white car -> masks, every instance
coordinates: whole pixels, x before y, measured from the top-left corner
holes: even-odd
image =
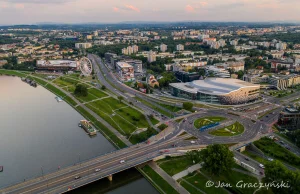
[[[102,169],[97,168],[99,169],[95,169],[95,172],[98,172]]]
[[[259,164],[259,168],[260,167],[264,169],[265,168],[263,164]]]
[[[125,163],[125,160],[121,160],[120,163],[120,164]]]
[[[195,144],[196,142],[195,141],[191,141],[191,144]]]
[[[272,162],[274,160],[271,158],[267,158],[269,159],[267,160]]]

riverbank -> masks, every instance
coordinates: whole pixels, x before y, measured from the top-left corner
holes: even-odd
[[[0,69],[0,75],[16,76],[21,77],[26,77],[30,78],[40,85],[42,86],[51,92],[60,97],[78,112],[86,119],[92,122],[95,127],[104,137],[108,140],[118,149],[120,149],[126,147],[130,145],[131,144],[125,141],[121,139],[123,137],[115,133],[111,130],[106,125],[101,122],[93,115],[80,105],[82,105],[82,103],[78,101],[75,97],[72,97],[69,93],[69,95],[63,90],[55,86],[55,85],[48,81],[43,79],[44,78],[37,77],[27,72],[13,71]],[[150,184],[156,185],[161,183],[154,181],[158,178],[152,177],[152,174],[148,171],[143,171],[142,169],[138,169],[144,173],[141,174],[148,174],[146,175],[152,179],[147,179],[152,183]],[[164,191],[159,190],[159,192],[165,193],[169,193],[168,192]],[[159,180],[163,179],[162,177],[157,180]]]

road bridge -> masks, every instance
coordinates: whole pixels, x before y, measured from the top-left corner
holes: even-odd
[[[191,136],[187,134],[176,137],[168,138],[164,140],[158,141],[156,143],[150,144],[143,143],[126,148],[107,154],[103,155],[81,163],[61,169],[54,173],[48,174],[7,187],[0,190],[1,194],[5,193],[18,194],[41,193],[63,193],[90,183],[106,177],[112,180],[112,175],[130,168],[134,167],[152,160],[157,157],[168,153],[170,148],[177,142],[182,141]]]

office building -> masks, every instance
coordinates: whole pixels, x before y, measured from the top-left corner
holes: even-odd
[[[223,68],[218,68],[214,66],[207,66],[206,69],[206,75],[209,76],[215,77],[226,78],[230,78],[230,74],[228,70],[226,70]]]
[[[117,57],[117,54],[107,52],[106,54],[105,52],[105,56],[104,54],[106,62],[110,64],[111,64],[112,60],[112,58]]]
[[[174,74],[178,81],[185,82],[183,83],[187,82],[191,82],[195,80],[199,80],[200,78],[200,76],[198,72],[193,72],[191,73],[183,71],[176,71]]]
[[[132,81],[135,79],[134,76],[134,68],[130,65],[128,63],[122,62],[117,62],[116,67],[117,72],[119,77],[121,81],[125,82]]]
[[[277,125],[279,128],[289,130],[295,130],[300,129],[300,111],[297,109],[293,107],[285,107],[280,113]]]

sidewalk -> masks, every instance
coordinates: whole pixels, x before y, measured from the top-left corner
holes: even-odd
[[[155,162],[151,161],[149,164],[149,166],[165,180],[175,189],[181,194],[189,194],[189,192],[179,184],[178,184],[176,180],[175,180],[159,167]]]

